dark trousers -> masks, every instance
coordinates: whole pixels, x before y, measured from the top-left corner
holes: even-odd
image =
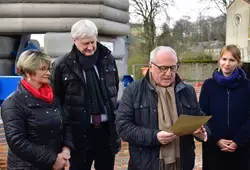
[[[91,170],[91,167],[94,160],[94,168],[97,170],[112,170],[114,169],[114,165],[115,155],[113,155],[110,149],[109,144],[109,135],[108,126],[109,125],[105,124],[100,127],[92,127],[88,136],[90,139],[92,147],[90,150],[87,150],[86,158],[84,158],[84,151],[77,151],[72,153],[70,170]]]

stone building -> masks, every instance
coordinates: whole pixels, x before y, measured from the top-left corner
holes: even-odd
[[[230,3],[230,4],[227,9],[227,16],[226,37],[226,44],[234,44],[238,45],[241,50],[243,58],[244,63],[249,63],[250,61],[250,0],[235,0]]]

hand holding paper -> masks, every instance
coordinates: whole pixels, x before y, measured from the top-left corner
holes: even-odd
[[[202,125],[202,127],[195,131],[193,134],[195,137],[200,139],[201,140],[206,142],[207,140],[207,134],[206,130]]]
[[[172,142],[172,141],[177,136],[172,133],[170,133],[165,131],[161,131],[157,133],[157,137],[160,143],[164,145],[169,143]]]
[[[169,129],[168,128],[168,132],[171,132],[178,136],[188,135],[192,134],[197,130],[203,126],[211,117],[212,116],[201,116],[183,115],[184,114],[180,115],[178,119],[173,126]]]

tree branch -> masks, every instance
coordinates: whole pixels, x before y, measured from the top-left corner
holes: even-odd
[[[221,8],[218,3],[220,3],[218,1],[214,0],[213,1],[216,5],[219,11],[224,15],[226,15],[226,11],[225,13]],[[225,5],[224,3],[223,5]]]

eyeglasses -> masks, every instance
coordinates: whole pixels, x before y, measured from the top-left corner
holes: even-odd
[[[165,73],[166,72],[170,69],[171,72],[176,72],[178,70],[179,66],[180,65],[166,66],[160,66],[156,64],[153,62],[151,62],[152,64],[159,68],[160,71]]]
[[[40,68],[37,69],[40,71],[44,72],[51,71],[51,67],[44,66]]]

